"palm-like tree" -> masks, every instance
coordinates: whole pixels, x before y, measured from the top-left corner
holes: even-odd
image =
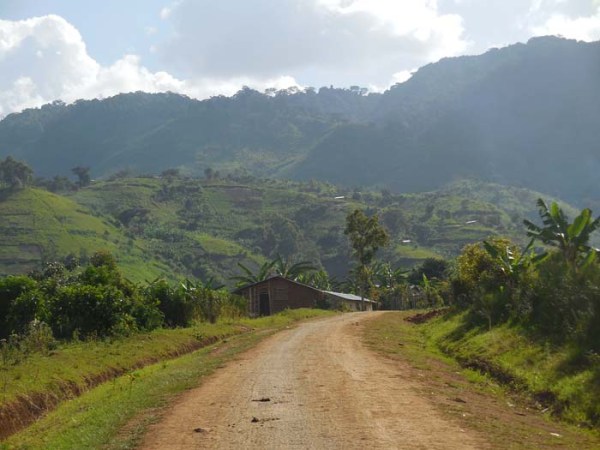
[[[573,267],[586,265],[594,261],[597,256],[597,250],[589,246],[590,235],[600,226],[600,216],[593,221],[591,209],[586,208],[574,219],[573,223],[569,223],[568,219],[556,202],[552,202],[549,208],[541,198],[537,202],[540,216],[544,226],[539,226],[528,220],[523,220],[527,228],[527,235],[542,242],[547,245],[558,248],[566,262]]]
[[[330,278],[325,270],[321,270],[315,271],[301,273],[297,278],[296,281],[300,282],[318,289],[332,291],[335,283],[335,279]]]
[[[265,262],[261,265],[256,273],[255,273],[245,265],[241,263],[236,264],[242,269],[244,274],[242,275],[231,277],[231,280],[235,280],[238,287],[263,281],[271,276],[273,272],[273,268],[277,262],[277,260],[274,260]]]
[[[382,288],[387,288],[392,289],[397,285],[406,282],[409,271],[400,268],[394,269],[392,267],[389,263],[376,262],[373,266],[373,274],[378,285]]]
[[[600,217],[592,220],[592,211],[588,208],[583,209],[573,222],[569,223],[568,218],[555,201],[549,206],[540,198],[537,202],[543,226],[539,226],[528,220],[523,221],[528,230],[527,235],[542,242],[547,245],[558,248],[566,262],[572,266],[589,264],[595,259],[597,250],[591,247],[589,243],[591,234],[600,226]]]
[[[297,280],[301,275],[318,270],[308,261],[301,261],[297,263],[292,264],[290,260],[285,259],[279,255],[273,262],[276,273],[281,276],[293,280]]]
[[[519,252],[513,245],[507,244],[502,245],[496,242],[483,241],[484,248],[487,252],[498,264],[503,274],[510,280],[517,280],[520,275],[528,268],[531,263],[536,263],[545,258],[548,254],[535,255],[532,250],[535,239],[533,237],[525,248]]]
[[[309,261],[303,261],[293,264],[279,255],[274,259],[266,262],[261,265],[256,273],[242,263],[236,264],[243,270],[243,275],[231,277],[231,279],[237,281],[237,286],[240,287],[245,285],[252,284],[265,280],[274,274],[276,274],[295,281],[309,273],[318,270]]]

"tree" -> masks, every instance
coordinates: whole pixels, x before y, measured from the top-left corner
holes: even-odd
[[[166,178],[168,182],[172,182],[173,180],[174,179],[180,176],[180,170],[177,168],[171,168],[165,170],[161,172],[161,177]]]
[[[335,279],[331,279],[328,274],[325,270],[318,270],[320,271],[304,272],[298,276],[297,281],[310,286],[323,290],[333,290],[333,286],[335,283]]]
[[[289,259],[285,259],[279,254],[274,261],[275,272],[282,277],[287,278],[293,280],[297,280],[301,275],[318,270],[308,261],[301,261],[297,263],[292,264]]]
[[[12,156],[8,156],[2,161],[0,161],[0,182],[7,185],[12,189],[20,189],[27,185],[32,181],[33,171],[26,163],[15,160]]]
[[[570,267],[584,266],[594,261],[597,256],[597,250],[592,248],[589,244],[591,234],[600,227],[600,216],[593,221],[591,209],[585,207],[572,223],[569,223],[568,218],[555,201],[549,208],[540,197],[537,202],[543,226],[539,226],[528,220],[523,220],[527,228],[527,235],[542,242],[547,245],[558,248],[564,259]]]
[[[274,265],[276,264],[277,260],[272,260],[264,263],[260,266],[258,272],[254,273],[250,268],[241,263],[236,264],[241,268],[245,275],[231,277],[231,279],[237,281],[237,286],[240,287],[249,284],[253,284],[268,279],[272,274]]]
[[[78,178],[78,183],[79,187],[84,187],[89,185],[91,181],[90,172],[90,168],[88,167],[78,166],[71,169],[72,173],[74,173]]]
[[[389,241],[389,237],[387,231],[379,223],[378,215],[368,217],[360,210],[356,209],[346,217],[346,227],[344,233],[349,237],[353,250],[353,256],[358,263],[357,274],[359,278],[359,288],[361,296],[361,306],[364,311],[364,289],[368,282],[366,278],[368,273],[370,273],[369,267],[373,260],[378,249],[386,245]]]
[[[448,262],[442,259],[434,258],[426,258],[420,266],[413,269],[408,278],[408,281],[412,284],[416,285],[422,282],[424,274],[429,280],[437,279],[438,280],[443,280],[447,278],[447,272],[449,267]]]

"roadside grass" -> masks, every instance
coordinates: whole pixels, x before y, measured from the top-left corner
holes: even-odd
[[[258,340],[262,336],[300,320],[331,315],[332,312],[309,309],[285,311],[277,315],[255,319],[228,320],[212,325],[203,323],[191,328],[170,330],[159,330],[120,339],[84,342],[63,345],[47,356],[34,355],[3,371],[4,397],[1,405],[9,415],[11,401],[56,396],[57,409],[34,424],[9,438],[2,448],[97,448],[97,442],[107,442],[126,421],[142,409],[156,406],[172,394],[193,385],[201,376],[213,370],[226,359],[229,351],[237,353]],[[212,356],[204,349],[189,353],[201,346],[209,344],[226,337],[236,343],[222,355]],[[68,401],[79,394],[84,393],[81,397]],[[72,432],[66,433],[71,427],[75,427]],[[172,359],[184,353],[188,355]],[[101,382],[99,387],[90,389]]]
[[[526,393],[555,415],[572,423],[588,426],[597,425],[600,419],[600,356],[584,352],[573,345],[556,346],[547,341],[537,339],[521,327],[507,324],[494,327],[490,330],[484,329],[474,329],[467,331],[464,327],[464,314],[455,314],[443,318],[439,318],[423,326],[423,332],[428,340],[433,342],[445,353],[455,358],[464,366],[469,366],[488,372],[492,376],[509,385],[514,390]]]
[[[544,380],[550,380],[556,373],[553,368],[560,366],[560,359],[553,350],[538,347],[513,330],[495,330],[490,334],[475,330],[465,333],[460,316],[439,317],[418,326],[403,320],[409,316],[414,315],[417,311],[389,312],[366,323],[363,333],[364,342],[373,350],[391,359],[410,364],[409,376],[423,383],[422,395],[431,399],[440,411],[459,424],[482,433],[497,448],[564,448],[583,449],[600,448],[600,436],[596,431],[557,421],[538,404],[523,384],[505,384],[486,371],[470,369],[464,365],[466,356],[480,358],[486,354],[495,365],[503,364],[505,369],[537,382],[536,386],[549,386]],[[586,400],[576,395],[572,407],[583,408],[595,399]],[[576,384],[576,376],[569,385],[572,390]],[[581,393],[590,386],[583,386],[576,389]],[[452,341],[461,335],[461,340]],[[511,368],[511,364],[515,365],[518,369]]]
[[[128,432],[120,434],[119,430],[127,424],[137,413],[150,408],[159,408],[167,404],[170,397],[194,386],[204,377],[212,372],[231,357],[255,344],[262,336],[256,333],[250,333],[236,337],[233,344],[222,353],[215,356],[213,352],[214,346],[207,347],[174,360],[157,363],[143,368],[104,384],[84,395],[62,405],[57,409],[24,431],[13,436],[0,445],[1,449],[125,449],[134,448],[144,431],[156,416],[148,414]]]
[[[201,342],[234,334],[242,331],[238,325],[222,324],[201,324],[192,328],[172,329],[162,329],[123,338],[83,341],[63,344],[46,355],[38,353],[30,354],[16,365],[2,365],[0,384],[0,405],[6,404],[19,397],[27,397],[40,392],[61,397],[61,385],[75,385],[84,390],[90,380],[101,378],[105,373],[107,378],[112,373],[123,372],[151,360],[162,359],[179,351],[199,346]]]

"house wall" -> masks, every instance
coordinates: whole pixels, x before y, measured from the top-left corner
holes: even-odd
[[[267,292],[269,296],[270,306],[270,313],[274,314],[287,308],[291,309],[304,308],[302,307],[310,308],[314,307],[318,299],[324,296],[322,293],[311,288],[280,278],[267,280],[242,290],[238,293],[249,300],[249,312],[251,316],[257,316],[260,312],[260,308],[259,300],[261,292]]]

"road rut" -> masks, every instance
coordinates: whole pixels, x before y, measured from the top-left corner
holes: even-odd
[[[151,427],[142,444],[141,449],[284,449],[291,448],[314,449],[394,449],[465,449],[490,447],[482,437],[449,421],[437,412],[435,405],[418,394],[423,383],[408,377],[402,365],[372,353],[361,344],[358,324],[381,313],[352,313],[306,323],[273,335],[217,372],[199,387],[186,393],[165,415],[161,422]]]

